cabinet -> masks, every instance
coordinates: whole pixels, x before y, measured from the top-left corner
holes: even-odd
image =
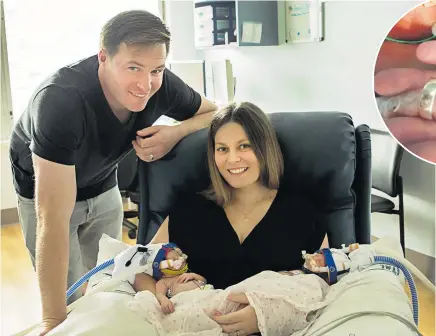
[[[236,0],[234,1],[220,0],[212,1],[196,0],[194,3],[194,18],[195,46],[199,49],[230,45],[239,46],[270,46],[279,45],[285,43],[285,1],[277,1],[273,0],[259,1]]]

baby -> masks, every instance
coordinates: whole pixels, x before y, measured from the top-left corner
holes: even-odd
[[[155,296],[159,303],[163,313],[168,314],[175,312],[174,304],[171,298],[180,293],[196,289],[215,289],[212,285],[208,284],[206,279],[202,276],[196,273],[188,272],[187,257],[176,245],[172,243],[163,244],[153,259],[153,271],[152,276],[157,281],[154,288],[150,288],[151,284],[144,278],[145,274],[138,274],[134,286],[136,291],[150,290]],[[331,249],[327,248],[319,250],[312,254],[307,254],[305,250],[301,252],[305,261],[301,270],[283,271],[278,273],[289,276],[301,274],[316,274],[326,281],[330,285],[335,283],[346,273],[348,273],[350,266],[350,261],[347,254],[359,247],[359,244],[352,244],[345,248],[344,244],[342,249]]]
[[[305,261],[301,270],[296,270],[280,272],[278,273],[285,275],[312,274],[316,274],[322,278],[330,285],[335,284],[344,275],[349,272],[351,264],[350,260],[347,255],[349,253],[359,248],[359,244],[355,243],[348,246],[342,245],[342,249],[326,248],[319,250],[312,254],[307,254],[306,251],[302,251],[302,256]]]
[[[174,313],[174,304],[170,299],[179,293],[196,289],[213,289],[213,286],[207,284],[207,280],[202,276],[196,273],[188,272],[188,268],[186,262],[187,256],[178,248],[166,250],[165,259],[167,260],[163,262],[162,274],[157,277],[156,290],[156,297],[160,304],[164,314]],[[183,258],[183,262],[178,264],[176,263]]]
[[[168,243],[161,246],[153,260],[153,270],[151,275],[156,281],[155,288],[150,288],[150,280],[145,274],[137,274],[133,288],[137,291],[149,290],[154,293],[160,305],[163,313],[168,314],[174,312],[174,304],[170,299],[179,293],[196,289],[213,289],[213,286],[207,284],[207,280],[202,276],[196,273],[188,272],[187,257],[174,243]]]
[[[228,300],[229,294],[244,294],[252,307],[255,311],[262,334],[289,335],[305,329],[315,321],[321,310],[331,302],[325,298],[331,289],[334,297],[335,287],[328,285],[334,283],[344,272],[348,272],[350,268],[350,261],[346,253],[356,247],[352,245],[346,249],[322,249],[312,254],[307,254],[303,251],[304,264],[300,271],[278,272],[266,270],[225,289],[204,290],[195,290],[207,288],[206,279],[200,275],[187,272],[186,258],[182,258],[183,253],[177,249],[168,249],[161,253],[161,258],[166,258],[162,263],[161,274],[155,273],[152,289],[139,289],[139,281],[136,287],[138,291],[132,300],[128,302],[128,307],[157,329],[159,335],[180,334],[198,334],[224,335],[221,327],[210,317],[214,315],[226,315],[244,308],[246,305]],[[159,302],[161,309],[156,309],[156,297]],[[182,265],[174,265],[177,260],[182,261]],[[146,275],[140,273],[139,278]],[[301,274],[296,276],[289,275]]]

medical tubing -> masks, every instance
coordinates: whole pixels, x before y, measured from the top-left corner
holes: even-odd
[[[94,275],[104,269],[114,264],[115,260],[114,258],[108,260],[97,266],[88,272],[77,281],[68,289],[67,294],[67,299],[73,294],[77,291],[76,290],[82,286],[84,282],[85,282]]]
[[[374,263],[387,263],[395,266],[399,268],[403,273],[408,283],[411,294],[412,299],[413,313],[415,324],[418,325],[419,319],[418,320],[419,312],[418,299],[416,287],[412,276],[408,269],[401,263],[395,259],[390,257],[382,256],[374,256]]]

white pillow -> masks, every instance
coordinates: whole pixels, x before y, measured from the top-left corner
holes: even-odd
[[[97,261],[97,266],[103,263],[108,260],[113,258],[131,246],[130,245],[119,240],[113,238],[105,234],[103,234],[99,242],[99,249]],[[114,264],[108,267],[93,275],[89,280],[87,288],[86,293],[91,289],[100,283],[102,280],[109,279],[114,269]]]

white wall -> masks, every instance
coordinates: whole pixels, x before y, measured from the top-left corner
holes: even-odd
[[[0,174],[1,178],[0,185],[1,190],[0,199],[0,206],[1,210],[8,209],[16,207],[16,199],[15,192],[13,187],[12,176],[10,165],[9,156],[9,141],[2,141],[0,144]]]
[[[167,0],[165,3],[165,22],[171,29],[171,43],[169,59],[180,61],[191,60],[200,60],[204,59],[203,52],[194,48],[194,27],[193,23],[194,17],[194,5],[193,1],[181,1]]]
[[[414,6],[417,2],[395,1],[327,1],[325,5],[325,41],[318,43],[297,44],[272,47],[248,47],[235,49],[210,51],[205,52],[207,60],[227,57],[231,59],[234,73],[237,79],[236,99],[250,101],[257,104],[269,112],[284,111],[338,110],[350,113],[357,124],[366,123],[373,127],[383,127],[383,123],[377,112],[373,92],[373,72],[375,60],[382,39],[402,14]]]
[[[13,112],[15,120],[19,117],[25,108],[31,95],[42,80],[60,67],[97,53],[99,49],[100,31],[106,21],[122,11],[134,9],[145,9],[160,17],[159,0],[130,0],[118,1],[96,0],[74,0],[74,6],[63,1],[53,0],[16,0],[5,2],[6,28],[8,43]]]
[[[57,0],[17,0],[5,2],[5,18],[11,87],[13,115],[15,122],[24,110],[31,95],[43,79],[62,66],[97,53],[99,46],[99,34],[102,27],[107,20],[122,11],[132,9],[143,9],[147,10],[160,17],[159,0],[131,0],[117,1],[95,0],[74,0],[74,6]],[[9,142],[7,138],[1,144],[1,210],[12,208],[16,206],[8,153]],[[69,11],[67,16],[65,10]]]
[[[373,128],[386,129],[377,111],[373,90],[373,72],[376,56],[383,38],[402,15],[421,2],[415,1],[326,1],[325,6],[325,42],[266,47],[221,48],[204,51],[206,61],[228,58],[232,61],[234,75],[237,81],[236,88],[236,100],[248,100],[258,105],[268,112],[285,111],[300,111],[335,110],[349,113],[353,118],[356,125],[364,123]],[[435,212],[435,167],[419,160],[405,152],[401,170],[404,180],[406,216],[406,233],[407,247],[428,255],[435,256],[434,234]],[[373,214],[373,233],[381,235],[386,234],[398,235],[398,217],[378,214]],[[192,27],[192,23],[177,33],[177,45],[184,45],[183,53],[174,49],[173,58],[184,59],[186,54],[195,55]],[[178,17],[191,17],[192,1],[177,1],[177,13],[170,13]]]

